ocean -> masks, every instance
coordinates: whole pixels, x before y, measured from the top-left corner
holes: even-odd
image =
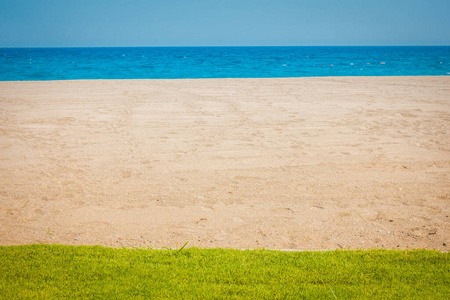
[[[0,48],[0,81],[68,80],[77,79],[170,79],[193,78],[260,78],[293,77],[352,76],[405,76],[450,75],[450,46],[390,47],[384,47],[143,47],[109,48]]]

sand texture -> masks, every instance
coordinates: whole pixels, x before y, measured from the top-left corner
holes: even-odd
[[[77,245],[180,247],[189,240],[188,246],[238,248],[300,249],[307,250],[350,248],[421,248],[447,250],[449,246],[450,156],[450,77],[362,77],[254,79],[136,80],[98,80],[27,82],[0,82],[0,245],[53,243]]]

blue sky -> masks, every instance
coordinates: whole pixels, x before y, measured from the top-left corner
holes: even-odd
[[[242,0],[0,0],[0,47],[95,47],[118,46],[274,46],[283,45],[290,46],[353,45],[450,45],[450,0]]]

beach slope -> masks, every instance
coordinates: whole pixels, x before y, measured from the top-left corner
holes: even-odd
[[[0,82],[0,245],[41,243],[78,244],[117,246],[181,247],[189,240],[189,246],[206,247],[290,249],[386,248],[391,249],[422,248],[448,250],[450,197],[450,77],[350,77],[262,79],[124,80],[98,80],[19,82]]]

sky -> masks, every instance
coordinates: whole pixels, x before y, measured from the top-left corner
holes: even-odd
[[[113,47],[152,46],[361,46],[386,45],[450,45],[450,0],[249,0],[0,0],[0,47]]]

